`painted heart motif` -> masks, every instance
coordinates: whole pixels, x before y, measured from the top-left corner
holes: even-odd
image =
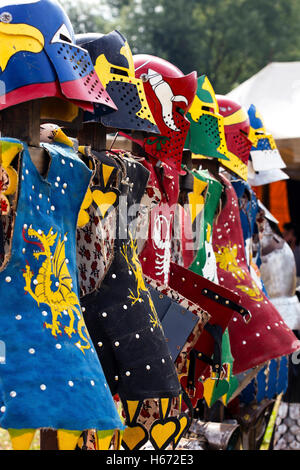
[[[102,431],[97,431],[98,445],[98,449],[101,450],[109,450],[113,436],[114,436],[114,431],[110,430],[106,430]]]
[[[59,450],[73,450],[76,448],[76,444],[78,443],[81,433],[81,431],[71,431],[62,429],[58,429],[57,432],[57,441]]]
[[[86,209],[88,209],[92,203],[93,202],[92,193],[90,189],[91,188],[88,188],[83,201],[78,215],[77,226],[81,228],[85,226],[89,221],[89,215]]]
[[[178,419],[174,418],[168,418],[164,420],[157,420],[152,426],[149,433],[150,435],[150,441],[156,450],[162,450],[166,448],[171,442],[173,442],[176,437],[180,431],[181,427]]]
[[[140,425],[137,425],[133,427],[129,426],[125,429],[122,440],[122,447],[126,450],[137,450],[145,444],[148,440],[148,434],[146,430]]]
[[[191,421],[188,415],[184,413],[182,414],[181,414],[179,418],[180,430],[174,440],[174,447],[176,447],[180,441],[180,440],[188,429],[191,423]]]
[[[29,450],[36,431],[35,429],[8,429],[9,435],[11,440],[12,446],[14,450]]]
[[[117,199],[117,194],[113,192],[109,192],[105,193],[98,189],[97,189],[93,191],[93,199],[95,203],[96,203],[100,211],[103,218],[104,218],[108,211],[115,203]]]
[[[209,407],[210,407],[218,400],[224,395],[228,393],[229,387],[229,382],[225,379],[216,380],[210,377],[205,380],[204,381],[203,386],[204,384],[204,393],[203,395],[206,402]]]

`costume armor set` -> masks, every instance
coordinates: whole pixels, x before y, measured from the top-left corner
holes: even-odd
[[[216,94],[204,69],[185,74],[178,66],[158,56],[142,53],[151,46],[128,42],[122,32],[103,24],[103,30],[75,35],[71,22],[57,0],[0,0],[0,363],[0,426],[8,432],[13,449],[28,450],[38,429],[41,450],[115,450],[258,449],[262,446],[277,449],[299,449],[299,302],[296,287],[294,254],[279,232],[283,217],[269,212],[269,184],[287,179],[290,173],[271,133],[267,130],[255,102],[247,101],[247,108],[229,97]]]

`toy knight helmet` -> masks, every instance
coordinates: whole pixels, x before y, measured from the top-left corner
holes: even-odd
[[[158,127],[161,135],[160,137],[152,136],[145,139],[144,143],[144,147],[147,153],[151,155],[156,159],[166,163],[181,172],[181,165],[182,153],[185,141],[190,124],[186,116],[186,114],[192,103],[196,92],[197,84],[196,71],[185,76],[177,67],[161,58],[149,55],[137,55],[133,57],[136,75],[143,80],[145,92],[149,105]]]
[[[142,81],[135,77],[134,64],[131,50],[125,37],[119,32],[115,30],[107,34],[90,33],[76,36],[76,43],[86,49],[90,55],[96,71],[107,91],[118,107],[117,111],[104,114],[98,111],[99,107],[95,108],[95,115],[85,115],[85,121],[93,121],[97,120],[107,127],[126,130],[144,131],[152,133],[158,133],[158,130],[147,102]]]
[[[247,181],[247,166],[252,143],[249,137],[250,129],[250,124],[248,115],[245,109],[237,103],[223,96],[217,95],[217,99],[219,106],[219,112],[224,118],[224,122],[226,142],[228,150],[229,161],[224,160],[220,160],[221,164],[232,172]]]
[[[94,102],[107,108],[116,109],[115,105],[101,83],[95,71],[88,52],[76,45],[72,26],[65,12],[56,0],[1,0],[0,8],[0,110],[31,100],[52,97],[60,98],[84,109],[92,111]]]

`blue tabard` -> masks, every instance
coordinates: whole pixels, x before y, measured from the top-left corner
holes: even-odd
[[[91,177],[91,172],[71,148],[54,144],[42,144],[50,158],[50,168],[45,178],[40,175],[32,162],[26,144],[22,144],[23,150],[19,156],[19,180],[17,214],[15,219],[10,258],[0,273],[0,340],[5,343],[6,351],[5,363],[0,363],[0,426],[4,428],[27,429],[48,428],[74,430],[94,429],[105,430],[123,428],[102,370],[84,323],[78,298],[78,287],[76,261],[75,232],[78,213]],[[1,139],[0,143],[9,142],[22,143],[14,139]]]
[[[235,181],[231,181],[239,200],[240,210],[240,216],[244,239],[246,251],[247,253],[247,242],[251,240],[258,231],[256,220],[256,217],[259,211],[257,199],[254,192],[250,186],[247,182],[240,180]],[[243,201],[243,196],[248,193],[250,200],[247,197],[247,201]],[[259,259],[255,261],[258,267],[261,265],[260,256]]]

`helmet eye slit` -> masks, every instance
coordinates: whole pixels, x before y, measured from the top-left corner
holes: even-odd
[[[65,43],[72,44],[73,46],[73,42],[72,37],[70,32],[65,24],[63,24],[57,31],[54,35],[51,41],[51,43]]]
[[[116,67],[111,67],[110,69],[110,73],[112,74],[116,74],[126,76],[128,77],[128,72],[125,71]]]
[[[62,34],[60,34],[59,37],[61,41],[67,42],[71,44],[72,44],[72,41],[70,40],[71,39]]]

